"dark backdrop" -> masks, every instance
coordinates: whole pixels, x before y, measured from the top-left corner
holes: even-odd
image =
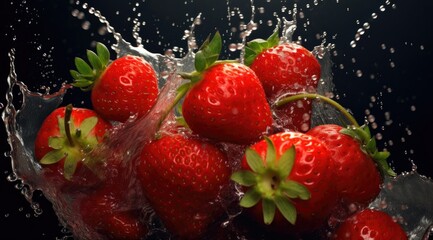
[[[383,135],[383,140],[378,143],[392,152],[393,165],[398,172],[410,170],[410,160],[414,161],[420,173],[432,177],[433,173],[429,147],[432,142],[433,96],[431,92],[433,44],[433,17],[427,11],[433,7],[433,2],[428,0],[396,1],[357,1],[347,3],[323,3],[306,5],[306,1],[296,1],[307,17],[301,19],[296,35],[308,40],[302,44],[310,49],[321,42],[315,35],[327,33],[326,41],[337,44],[333,59],[335,64],[333,70],[337,93],[342,104],[348,106],[359,120],[364,119],[366,109],[370,109],[379,124],[386,121],[385,113],[390,113],[392,123],[376,130]],[[68,71],[72,66],[74,56],[83,56],[92,41],[114,42],[110,34],[104,34],[97,20],[86,13],[84,18],[80,20],[79,7],[66,0],[35,0],[24,2],[10,0],[1,2],[0,14],[2,18],[0,34],[0,102],[5,103],[6,79],[9,69],[8,50],[16,48],[16,65],[19,79],[29,85],[32,90],[40,90],[41,86],[70,81]],[[169,48],[187,46],[181,39],[184,31],[191,23],[185,20],[195,17],[199,12],[203,12],[204,21],[197,31],[198,42],[216,29],[225,31],[227,27],[227,5],[225,1],[215,1],[197,0],[187,5],[182,1],[159,0],[139,1],[138,5],[124,1],[94,1],[87,2],[101,11],[115,28],[129,41],[134,41],[131,34],[132,23],[127,17],[137,17],[146,23],[141,29],[145,47],[151,51],[160,53]],[[1,239],[53,239],[64,235],[50,206],[39,192],[35,196],[45,213],[35,218],[29,204],[6,178],[11,172],[10,159],[2,154],[9,149],[6,141],[4,125],[0,129],[1,133],[0,180],[2,203],[0,209]],[[353,49],[349,44],[355,37],[357,31],[366,22],[371,23]],[[240,7],[248,21],[250,13],[247,1],[233,0],[229,4]],[[258,6],[265,6],[265,10],[278,7],[280,2],[255,1]],[[263,37],[269,34],[272,28],[262,27],[252,35]],[[229,58],[237,55],[226,51]],[[261,17],[273,12],[268,10]],[[294,4],[284,4],[290,8]],[[380,5],[386,8],[381,12]],[[371,13],[377,13],[377,19]]]

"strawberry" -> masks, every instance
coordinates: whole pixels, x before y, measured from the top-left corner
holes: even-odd
[[[336,230],[332,235],[332,239],[341,240],[373,239],[378,240],[404,240],[408,239],[407,235],[401,226],[388,214],[382,211],[371,209],[365,209],[356,213],[344,221]]]
[[[135,114],[138,118],[147,114],[154,105],[158,95],[158,81],[157,76],[151,64],[146,61],[142,58],[137,56],[127,55],[116,59],[110,63],[110,54],[108,49],[101,43],[97,43],[96,47],[97,53],[88,50],[87,55],[90,65],[80,58],[75,58],[75,63],[77,70],[69,71],[74,79],[72,85],[86,91],[91,90],[91,100],[93,108],[104,118],[111,121],[117,121],[124,122]]]
[[[122,196],[125,195],[124,185],[120,188],[111,184],[106,184],[95,191],[87,193],[87,194],[81,201],[79,210],[81,218],[86,225],[93,231],[97,233],[102,239],[125,240],[137,240],[142,239],[148,233],[148,229],[141,216],[141,209],[134,209],[128,206],[123,206],[124,202]]]
[[[137,166],[137,175],[147,199],[165,226],[177,239],[198,239],[204,235],[209,228],[225,211],[219,200],[220,192],[228,189],[231,171],[228,165],[227,156],[215,146],[202,140],[180,133],[166,135],[147,144],[143,148]]]
[[[241,163],[241,169],[233,174],[231,179],[244,187],[244,195],[239,204],[258,222],[263,222],[274,231],[289,234],[302,234],[308,231],[313,231],[325,226],[327,220],[336,204],[337,199],[335,195],[333,186],[334,178],[333,165],[331,159],[331,154],[325,145],[317,138],[298,132],[283,132],[271,135],[263,140],[256,143],[247,149]]]
[[[58,108],[46,117],[41,126],[37,134],[35,141],[35,157],[46,171],[46,176],[53,179],[52,183],[61,183],[67,186],[83,186],[93,184],[97,177],[92,171],[90,167],[92,163],[90,159],[83,160],[91,151],[101,143],[111,127],[111,124],[100,117],[97,113],[92,110],[83,108],[73,108],[71,104],[67,106]]]
[[[200,135],[214,140],[239,144],[247,144],[259,140],[264,133],[269,130],[272,124],[272,114],[269,105],[266,100],[263,88],[259,80],[253,71],[244,65],[239,63],[224,61],[217,61],[221,48],[222,43],[220,34],[217,32],[211,41],[207,40],[196,54],[195,63],[196,70],[191,73],[181,73],[182,78],[191,80],[179,88],[179,96],[186,95],[182,105],[182,114],[189,128],[194,132]]]
[[[248,42],[245,51],[245,64],[251,67],[260,80],[266,93],[267,99],[271,103],[281,96],[293,95],[302,92],[315,92],[321,75],[321,67],[315,56],[308,50],[304,47],[298,44],[290,42],[286,42],[280,43],[277,29],[267,40],[257,39]],[[292,130],[305,132],[310,128],[311,112],[311,100],[299,100],[299,101],[291,103],[279,108],[274,109],[275,111],[277,123],[288,129]]]
[[[380,152],[377,150],[375,138],[372,138],[368,126],[366,125],[360,127],[352,126],[345,128],[341,126],[332,124],[318,125],[306,133],[322,140],[332,152],[332,159],[334,163],[337,177],[334,183],[343,201],[348,204],[355,203],[365,207],[379,194],[382,181],[381,173],[391,176],[396,176],[396,174],[388,165],[386,160],[389,156],[389,152]]]

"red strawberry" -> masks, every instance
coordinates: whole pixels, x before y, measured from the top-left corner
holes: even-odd
[[[272,123],[272,119],[270,109],[265,99],[262,87],[256,76],[250,69],[243,65],[238,63],[224,63],[214,65],[204,72],[203,77],[187,94],[183,103],[182,112],[186,122],[193,131],[203,136],[221,141],[237,143],[249,143],[259,139]]]
[[[199,239],[218,218],[222,216],[224,209],[218,200],[220,192],[229,186],[230,169],[228,165],[226,155],[217,148],[209,143],[179,133],[172,135],[167,135],[151,142],[143,147],[137,170],[137,174],[148,201],[169,231],[176,237],[182,239]]]
[[[87,194],[81,201],[79,212],[82,220],[92,231],[95,231],[102,239],[125,240],[136,240],[143,239],[149,231],[141,215],[141,209],[132,209],[131,206],[125,206],[124,195],[126,194],[125,187],[119,188],[120,185],[115,186],[108,184],[93,192]]]
[[[157,76],[151,64],[146,61],[141,57],[129,55],[121,57],[109,63],[110,54],[107,48],[99,42],[96,47],[97,54],[89,50],[87,51],[87,55],[90,65],[80,58],[75,58],[75,64],[78,71],[71,70],[71,74],[74,79],[73,86],[79,87],[84,90],[91,90],[91,101],[94,109],[104,118],[111,121],[118,121],[123,122],[133,115],[140,117],[148,113],[155,103],[158,95],[158,81]]]
[[[324,144],[316,138],[299,132],[285,132],[272,135],[253,145],[247,150],[241,164],[241,170],[232,175],[232,180],[245,187],[246,192],[240,202],[241,206],[247,208],[247,212],[257,221],[270,225],[272,229],[282,233],[299,234],[318,229],[325,226],[327,220],[336,203],[337,199],[334,193],[333,182],[334,182],[333,165],[331,161],[331,154]]]
[[[361,211],[356,213],[349,218],[340,225],[332,236],[332,239],[341,240],[354,240],[363,239],[386,240],[404,240],[408,239],[407,235],[401,226],[388,214],[382,211],[370,209],[365,209]]]
[[[197,53],[195,61],[196,71],[189,74],[180,74],[185,78],[192,80],[179,88],[180,94],[186,94],[182,107],[183,116],[187,124],[192,131],[202,136],[219,141],[241,144],[247,144],[259,140],[272,124],[272,114],[269,106],[266,100],[264,91],[260,82],[252,70],[244,65],[239,63],[229,62],[217,62],[222,43],[221,42],[221,36],[217,33],[211,41],[206,41],[203,48]]]
[[[103,146],[109,148],[100,149],[92,156],[104,159],[104,165],[98,165],[97,173],[102,176],[104,181],[91,191],[87,191],[81,200],[79,207],[79,211],[82,221],[90,228],[92,232],[97,233],[102,239],[125,240],[135,240],[142,239],[149,233],[144,217],[143,219],[142,210],[147,203],[142,194],[141,188],[134,174],[135,170],[130,157],[123,155],[124,151],[120,148],[114,145],[107,144]],[[115,138],[115,135],[110,136]]]
[[[42,124],[37,134],[35,141],[35,157],[46,170],[46,176],[57,179],[52,181],[54,183],[64,183],[68,186],[82,186],[94,184],[97,179],[89,167],[91,163],[91,158],[84,161],[86,154],[90,153],[97,145],[103,141],[104,137],[112,126],[100,117],[92,110],[81,108],[72,108],[72,104],[67,106],[58,108],[48,115]]]
[[[284,42],[280,44],[277,30],[276,32],[266,40],[258,39],[252,41],[247,44],[245,58],[245,62],[256,74],[262,83],[268,99],[271,103],[281,96],[288,96],[302,92],[315,92],[321,75],[321,67],[315,56],[308,50],[302,46],[295,43]],[[275,110],[277,117],[277,122],[284,127],[291,130],[306,132],[310,128],[311,110],[311,100],[300,100],[284,106]]]
[[[335,173],[337,177],[334,183],[344,202],[349,203],[355,203],[366,206],[379,194],[382,181],[381,173],[376,166],[377,164],[383,173],[392,176],[396,175],[388,165],[386,160],[389,156],[389,152],[378,152],[375,140],[371,135],[368,126],[344,128],[340,126],[331,124],[317,126],[308,131],[307,134],[314,136],[322,140],[328,147],[332,153],[332,158],[335,165]]]

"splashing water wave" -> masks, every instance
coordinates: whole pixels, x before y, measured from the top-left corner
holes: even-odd
[[[15,53],[13,49],[10,53],[10,73],[7,80],[9,87],[6,97],[7,102],[2,113],[2,118],[6,128],[11,149],[10,156],[12,163],[13,172],[9,177],[10,181],[21,182],[23,194],[29,202],[33,203],[32,195],[35,190],[41,190],[46,198],[52,203],[61,223],[72,230],[72,234],[80,239],[100,239],[99,235],[86,227],[77,212],[78,204],[86,192],[73,195],[63,194],[56,187],[44,181],[42,177],[42,168],[34,159],[34,140],[38,129],[47,115],[62,104],[65,93],[73,87],[65,83],[60,90],[53,94],[42,94],[29,91],[26,85],[19,80],[14,67]],[[112,47],[119,57],[129,54],[141,56],[153,65],[159,76],[161,92],[158,102],[149,115],[141,119],[133,119],[116,127],[112,133],[109,141],[92,153],[100,157],[117,158],[119,153],[126,162],[131,160],[139,153],[142,143],[152,138],[155,134],[160,117],[164,114],[164,110],[173,100],[176,94],[176,90],[183,80],[175,73],[192,71],[194,67],[193,61],[196,49],[194,30],[196,23],[200,23],[201,13],[194,21],[187,37],[188,53],[182,58],[175,58],[170,55],[164,55],[152,53],[146,50],[141,43],[141,40],[136,33],[137,47],[125,40],[109,23],[105,17],[97,10],[87,5],[82,6],[101,21],[117,41]],[[421,176],[415,170],[402,174],[394,179],[386,179],[384,186],[380,194],[370,207],[380,209],[389,213],[397,218],[411,239],[423,239],[427,237],[433,223],[433,183],[431,179]],[[322,68],[322,77],[318,92],[323,95],[328,95],[332,93],[334,87],[332,79],[332,65],[330,50],[335,46],[322,44],[316,47],[313,52],[320,61]],[[344,119],[336,112],[318,101],[314,106],[314,112],[312,118],[313,125],[328,123],[344,124]],[[289,42],[296,28],[296,19],[290,21],[284,20],[284,36]],[[254,15],[253,13],[243,36],[242,44],[255,28]],[[17,96],[13,93],[16,87],[22,95],[22,104],[18,110],[14,105]],[[147,209],[145,199],[138,202],[128,203],[127,207],[138,204]],[[130,168],[131,174],[135,172]]]

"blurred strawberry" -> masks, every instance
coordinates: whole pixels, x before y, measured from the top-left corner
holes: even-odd
[[[147,235],[149,231],[146,224],[141,215],[141,206],[136,206],[125,203],[125,197],[130,190],[125,185],[119,184],[105,184],[100,188],[92,192],[88,192],[86,196],[81,201],[79,210],[81,219],[91,230],[96,232],[102,239],[123,240],[136,240],[143,239]]]
[[[400,225],[388,214],[382,211],[370,209],[366,209],[356,213],[341,224],[332,235],[332,239],[341,240],[354,240],[363,239],[386,240],[404,240],[408,239],[407,235]]]

